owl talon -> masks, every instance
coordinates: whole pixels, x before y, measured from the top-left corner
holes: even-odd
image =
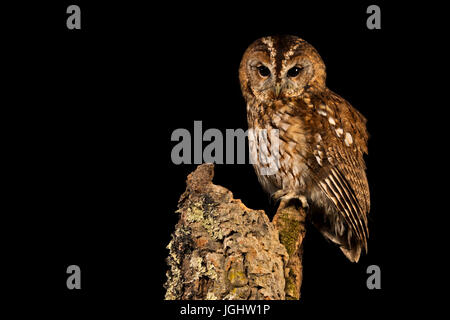
[[[302,204],[302,207],[305,209],[309,208],[309,205],[305,196],[301,195],[303,196],[298,196],[298,198]]]
[[[282,199],[286,198],[287,193],[285,193],[287,192],[283,190],[279,190],[275,192],[272,197],[275,199]]]
[[[292,192],[288,192],[281,190],[278,191],[273,194],[274,198],[279,199],[281,200],[280,204],[280,208],[283,208],[289,205],[290,201],[293,199],[298,199],[301,203],[303,208],[305,209],[309,208],[309,205],[307,199],[304,195],[298,195]]]

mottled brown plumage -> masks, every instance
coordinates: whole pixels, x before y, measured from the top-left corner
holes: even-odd
[[[344,99],[327,88],[325,84],[325,66],[318,52],[307,42],[295,36],[274,36],[258,39],[245,52],[241,62],[239,73],[242,91],[247,103],[247,113],[249,128],[249,142],[255,170],[264,189],[277,199],[281,199],[282,204],[293,199],[299,199],[304,206],[309,206],[309,218],[325,237],[338,244],[348,259],[355,262],[359,260],[362,246],[367,252],[367,241],[368,235],[367,216],[370,206],[369,190],[365,170],[363,154],[367,152],[367,140],[366,119]],[[266,156],[276,159],[269,164],[260,156],[267,145]],[[268,166],[276,167],[274,171],[266,170]]]

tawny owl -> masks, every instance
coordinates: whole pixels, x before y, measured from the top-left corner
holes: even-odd
[[[370,205],[369,191],[363,156],[367,151],[368,134],[366,128],[366,119],[344,99],[327,88],[325,82],[326,78],[325,65],[317,51],[309,43],[295,36],[270,36],[256,40],[245,52],[240,65],[239,74],[242,91],[247,103],[247,113],[249,132],[259,130],[269,132],[263,140],[260,135],[248,133],[254,167],[262,187],[275,198],[285,202],[294,199],[300,200],[304,207],[308,207],[308,217],[326,238],[337,244],[350,261],[358,262],[363,247],[367,253],[368,226],[367,217]],[[269,148],[268,154],[272,153],[277,155],[276,169],[272,172],[262,170],[266,167],[254,153],[254,144],[260,150],[264,140],[269,146],[277,144],[277,149]],[[279,138],[271,134],[272,130],[277,133]]]

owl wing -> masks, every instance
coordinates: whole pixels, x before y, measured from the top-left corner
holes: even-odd
[[[315,129],[311,136],[316,140],[311,143],[311,151],[314,156],[311,164],[314,168],[316,181],[319,187],[326,196],[335,206],[356,235],[360,242],[367,251],[368,226],[367,217],[370,206],[370,197],[368,184],[365,172],[365,166],[363,154],[367,152],[367,146],[368,134],[366,128],[366,119],[345,100],[329,90],[327,95],[320,97],[313,103],[316,115],[310,119],[316,123],[310,127]]]

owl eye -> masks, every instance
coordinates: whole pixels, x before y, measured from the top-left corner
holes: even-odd
[[[257,67],[259,73],[262,77],[266,77],[270,75],[270,70],[265,66],[261,66]]]
[[[302,69],[301,67],[294,67],[290,69],[289,69],[287,73],[287,76],[290,77],[295,77],[299,74]]]

